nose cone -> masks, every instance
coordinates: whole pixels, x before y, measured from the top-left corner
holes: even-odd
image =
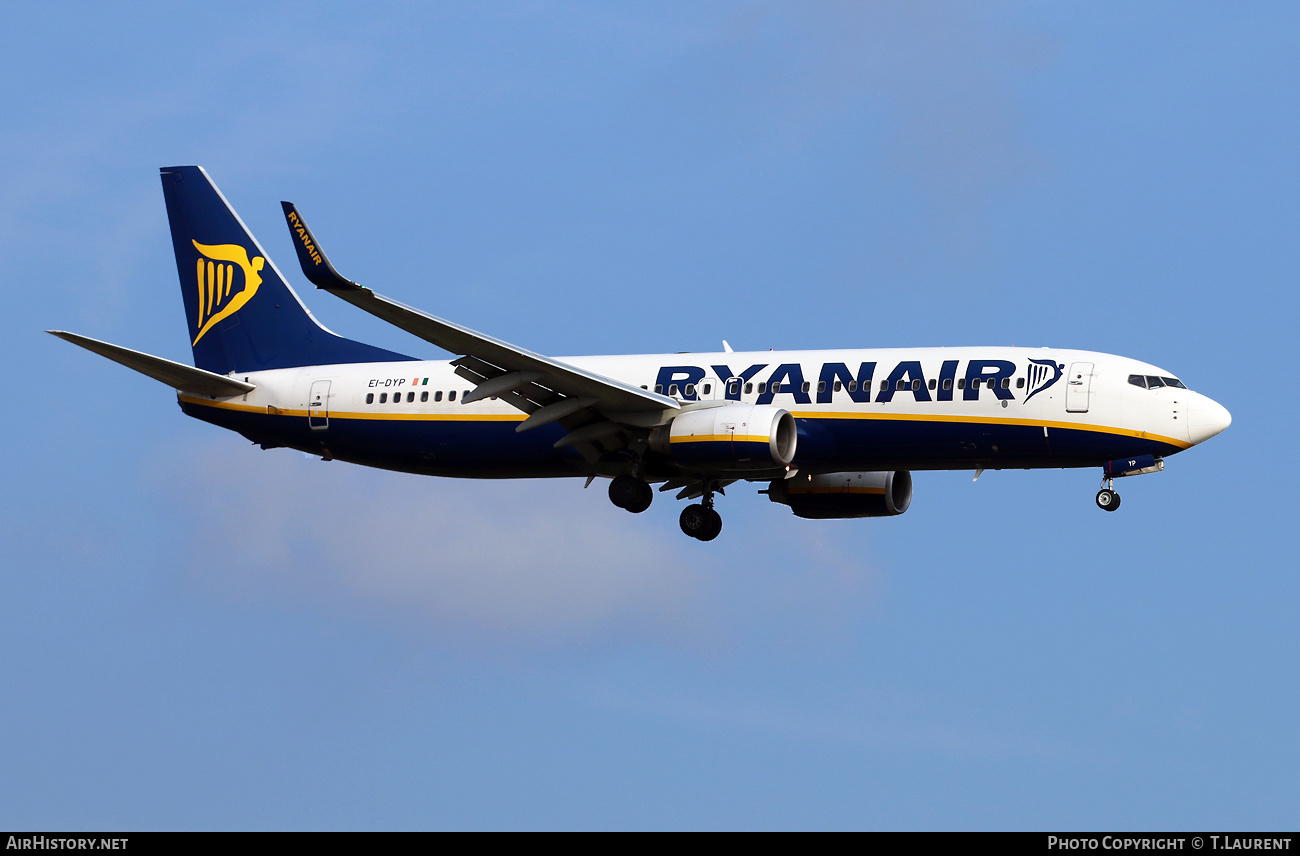
[[[1209,398],[1193,392],[1189,406],[1188,418],[1190,439],[1193,444],[1198,444],[1222,432],[1231,424],[1231,416],[1226,408]]]

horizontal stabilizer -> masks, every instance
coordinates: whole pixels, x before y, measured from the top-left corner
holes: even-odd
[[[103,356],[181,391],[217,397],[227,397],[244,394],[254,389],[255,385],[165,359],[65,331],[48,330],[50,334]]]

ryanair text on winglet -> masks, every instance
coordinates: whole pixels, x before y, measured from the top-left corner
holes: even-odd
[[[310,235],[295,210],[288,213],[288,219],[291,227],[298,236],[308,254],[309,254],[315,264],[319,266],[322,262],[322,258],[315,246]]]

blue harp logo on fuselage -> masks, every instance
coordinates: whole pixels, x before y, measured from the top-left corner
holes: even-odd
[[[262,281],[260,273],[266,263],[263,257],[255,256],[250,260],[246,248],[234,244],[206,245],[191,241],[201,256],[197,259],[196,275],[198,294],[198,315],[196,323],[197,333],[192,343],[196,344],[217,323],[235,313],[255,295]]]
[[[1028,379],[1028,394],[1022,403],[1026,403],[1036,394],[1052,386],[1063,375],[1063,366],[1058,364],[1053,360],[1030,359],[1027,375]]]

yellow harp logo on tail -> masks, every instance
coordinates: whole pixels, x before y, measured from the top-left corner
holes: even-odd
[[[191,241],[201,255],[197,262],[198,318],[198,332],[192,344],[196,344],[217,323],[236,312],[253,297],[262,281],[259,273],[265,265],[265,258],[256,255],[250,262],[246,248],[235,244],[206,245]],[[237,266],[243,272],[242,288],[234,293]]]

